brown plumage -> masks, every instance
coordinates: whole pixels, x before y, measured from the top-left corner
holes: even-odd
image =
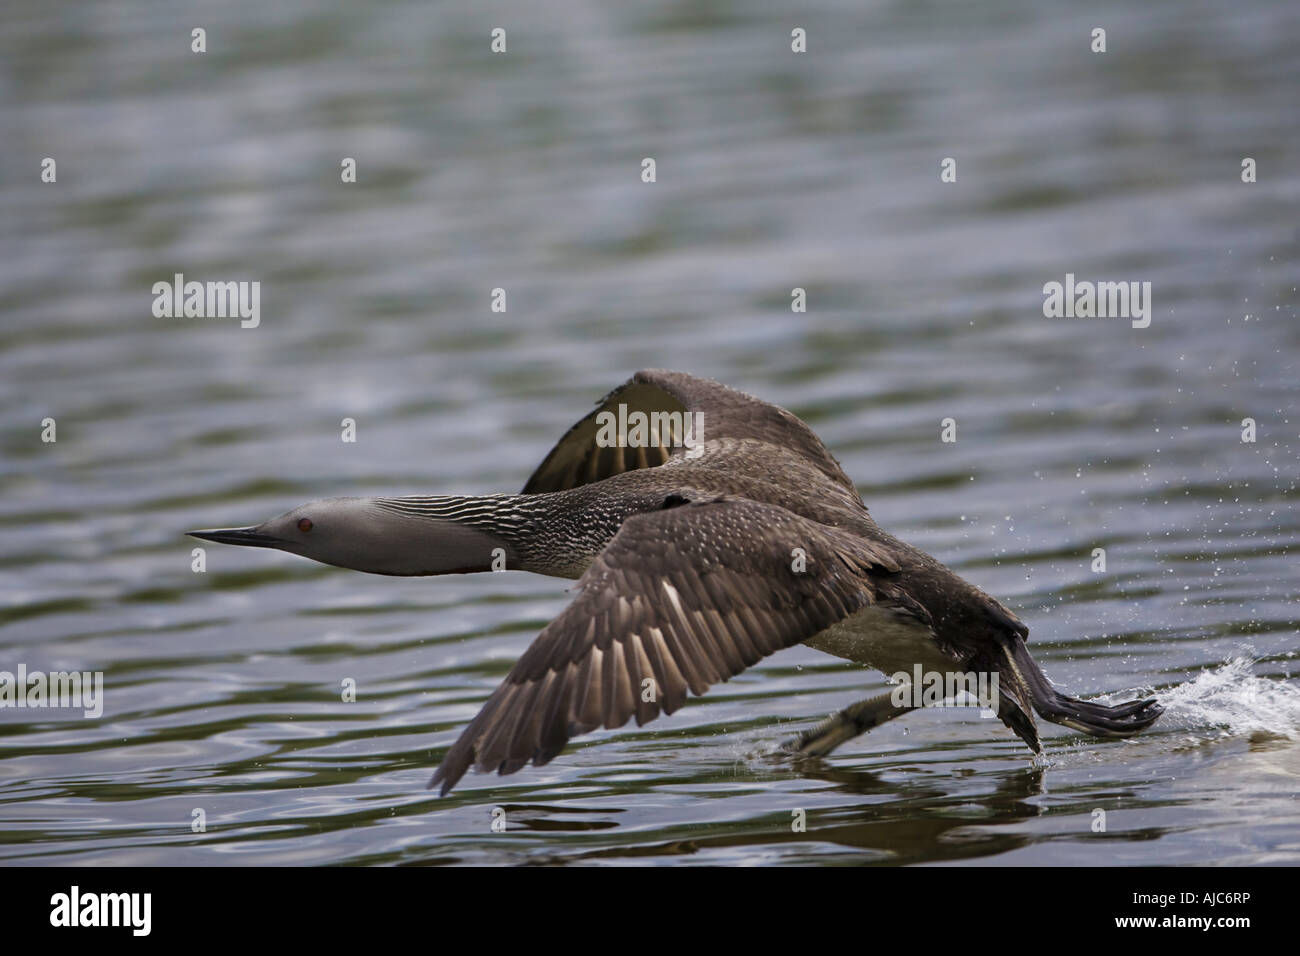
[[[391,575],[434,575],[510,568],[579,579],[575,600],[533,643],[443,759],[431,783],[448,792],[471,766],[506,773],[554,758],[570,738],[595,728],[650,721],[774,652],[798,642],[885,672],[973,673],[998,677],[997,715],[1036,751],[1041,749],[1034,715],[1092,734],[1122,738],[1148,727],[1162,711],[1152,699],[1111,707],[1068,698],[1054,690],[1025,648],[1026,628],[1008,609],[928,556],[878,528],[848,477],[809,427],[788,411],[710,381],[675,372],[640,371],[569,430],[542,462],[519,495],[334,498],[307,503],[257,526],[189,532],[207,541],[286,551],[339,567]],[[885,696],[854,704],[800,736],[793,750],[822,756],[853,737],[915,708]]]
[[[999,679],[998,716],[1036,751],[1042,750],[1033,714],[1098,736],[1126,737],[1149,726],[1162,711],[1153,699],[1107,708],[1056,693],[1024,647],[1028,629],[1009,610],[932,559],[878,529],[845,473],[808,426],[787,411],[714,382],[671,371],[638,372],[568,431],[533,474],[520,497],[499,506],[512,521],[475,517],[475,527],[509,545],[523,569],[580,577],[574,602],[539,635],[445,756],[430,784],[448,792],[469,768],[506,773],[554,759],[570,738],[598,727],[615,728],[634,718],[641,725],[783,648],[803,642],[891,673],[917,663],[959,672],[995,672]],[[645,444],[599,445],[601,413],[616,413],[622,404],[625,412],[700,414],[703,434],[695,448],[672,447],[667,434]],[[906,711],[875,700],[867,710],[850,708],[802,737],[798,750],[823,754],[855,734]]]

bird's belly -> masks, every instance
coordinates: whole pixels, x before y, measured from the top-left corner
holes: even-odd
[[[804,642],[806,646],[860,664],[877,669],[888,675],[905,672],[911,677],[915,665],[920,664],[924,671],[946,672],[956,669],[958,663],[937,646],[929,628],[917,623],[913,618],[878,605],[872,605],[837,623]]]

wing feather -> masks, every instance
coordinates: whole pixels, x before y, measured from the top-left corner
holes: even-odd
[[[631,412],[701,413],[704,439],[756,439],[804,458],[837,484],[856,496],[852,483],[812,429],[789,411],[713,381],[667,370],[643,370],[601,399],[596,409],[572,426],[543,460],[522,490],[526,494],[560,491],[595,482],[626,471],[661,465],[682,449],[653,444],[626,448],[597,445],[598,415],[617,412],[622,404]]]
[[[530,761],[543,764],[560,752],[569,738],[598,727],[616,728],[635,717],[640,724],[680,708],[689,691],[697,696],[777,650],[803,641],[875,601],[877,578],[898,565],[880,544],[866,545],[855,536],[770,505],[744,499],[718,498],[630,517],[579,581],[575,599],[536,639],[445,756],[431,783],[448,792],[470,768],[510,774]],[[805,569],[797,573],[791,566],[791,550],[798,547],[806,553]],[[651,694],[643,694],[643,679],[652,678]]]

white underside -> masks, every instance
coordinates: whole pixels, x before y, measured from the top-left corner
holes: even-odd
[[[916,664],[920,664],[925,671],[946,672],[953,670],[958,664],[936,646],[930,629],[916,623],[914,619],[878,605],[872,605],[841,621],[804,642],[806,646],[880,671],[888,676],[905,671],[910,677]]]

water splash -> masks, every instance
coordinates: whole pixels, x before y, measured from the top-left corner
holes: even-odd
[[[1300,685],[1293,681],[1258,677],[1252,672],[1257,659],[1240,655],[1215,668],[1204,670],[1193,680],[1178,685],[1157,695],[1167,710],[1156,727],[1203,730],[1218,729],[1224,736],[1263,733],[1300,740]]]

